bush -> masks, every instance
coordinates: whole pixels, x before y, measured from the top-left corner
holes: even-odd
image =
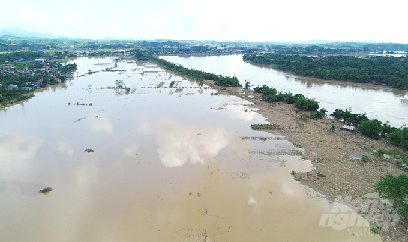
[[[384,178],[383,178],[375,185],[375,189],[379,194],[381,198],[392,199],[394,208],[398,214],[402,216],[406,220],[408,217],[408,205],[407,201],[408,195],[408,175],[402,174],[397,177],[393,176],[389,174]]]
[[[379,139],[381,134],[383,130],[382,122],[376,119],[372,120],[365,120],[361,122],[360,123],[358,126],[358,130],[360,131],[362,135],[375,139]]]
[[[297,99],[293,94],[289,92],[290,93],[280,93],[280,91],[277,95],[278,102],[279,101],[281,101],[289,104],[293,104],[296,100]]]
[[[319,105],[317,101],[310,99],[306,98],[303,96],[302,96],[298,98],[297,99],[294,103],[294,105],[297,109],[307,111],[316,111],[319,107]]]
[[[360,122],[365,121],[363,120],[368,120],[366,114],[354,114],[352,113],[348,110],[343,111],[342,109],[335,109],[335,111],[330,115],[339,120],[343,120],[343,122],[351,125],[358,126]]]
[[[383,123],[382,136],[386,136],[387,134],[392,133],[392,131],[396,128],[394,128],[391,126],[390,125],[388,120],[386,123]]]
[[[408,149],[408,128],[406,127],[399,129],[394,128],[392,132],[388,134],[387,133],[387,138],[393,143],[405,149]]]
[[[317,111],[312,111],[311,114],[311,118],[314,119],[321,119],[326,116],[327,110],[323,108],[324,109],[321,109]]]
[[[304,113],[303,112],[300,116],[300,118],[302,121],[306,121],[311,118],[310,117],[310,116]]]
[[[248,90],[250,89],[250,82],[249,82],[245,80],[245,89],[249,89]]]

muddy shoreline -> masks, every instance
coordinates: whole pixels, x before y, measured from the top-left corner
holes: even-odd
[[[344,123],[328,118],[317,120],[310,119],[302,120],[291,104],[279,103],[274,104],[261,101],[261,96],[248,90],[240,90],[237,88],[227,88],[226,90],[214,85],[212,81],[205,81],[205,83],[213,88],[218,90],[220,94],[237,96],[254,103],[253,107],[258,109],[258,112],[264,116],[271,123],[279,126],[280,130],[264,131],[272,133],[284,135],[292,142],[302,146],[305,151],[303,155],[304,159],[311,160],[314,167],[312,171],[304,173],[296,173],[294,178],[303,184],[326,196],[329,200],[339,196],[343,197],[350,196],[354,198],[361,197],[369,193],[375,193],[374,186],[380,179],[388,174],[397,176],[403,173],[408,175],[408,172],[403,170],[392,159],[390,160],[371,154],[371,150],[386,149],[391,149],[402,150],[383,139],[379,140],[369,139],[356,132],[352,132],[340,129]],[[385,231],[380,234],[384,241],[408,241],[407,228],[400,223],[397,228]],[[360,160],[354,160],[350,159],[350,154],[363,155],[367,155],[371,160],[365,163]],[[329,130],[333,123],[336,127],[336,131]],[[248,98],[248,94],[252,94],[255,98]],[[325,177],[318,176],[323,173]]]

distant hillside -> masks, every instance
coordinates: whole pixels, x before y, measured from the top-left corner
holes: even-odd
[[[27,31],[23,29],[17,28],[7,28],[0,30],[0,37],[3,36],[10,36],[28,38],[51,38],[49,39],[57,38],[57,36],[50,34],[34,32],[35,31]]]

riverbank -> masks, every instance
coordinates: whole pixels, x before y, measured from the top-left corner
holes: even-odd
[[[369,151],[383,149],[393,149],[403,151],[385,140],[376,140],[365,137],[356,132],[352,132],[340,129],[344,123],[327,118],[314,120],[312,119],[302,119],[291,104],[279,103],[274,104],[261,101],[261,95],[244,89],[245,94],[240,94],[240,90],[236,88],[223,88],[215,86],[212,81],[205,81],[205,83],[215,89],[219,90],[220,94],[235,95],[250,101],[254,103],[253,108],[258,110],[258,112],[267,118],[270,123],[278,125],[281,129],[265,132],[276,133],[286,136],[290,141],[299,145],[305,150],[303,158],[312,161],[314,168],[311,172],[303,173],[296,173],[295,179],[321,193],[325,195],[330,199],[340,196],[342,197],[351,196],[355,198],[361,197],[369,193],[375,193],[374,186],[380,179],[388,174],[396,176],[400,175],[401,173],[408,174],[408,172],[404,171],[391,159],[388,159],[374,155]],[[401,223],[397,228],[381,232],[384,241],[408,241],[407,230]],[[370,162],[364,162],[357,160],[350,159],[350,156],[360,156],[367,155]],[[333,123],[337,128],[333,131],[329,131]],[[248,98],[248,94],[254,95],[254,98]]]

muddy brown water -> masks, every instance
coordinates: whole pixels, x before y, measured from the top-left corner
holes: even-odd
[[[331,114],[336,108],[347,109],[351,108],[352,112],[359,113],[366,113],[369,118],[381,120],[383,122],[389,121],[394,126],[399,127],[404,124],[408,124],[408,94],[407,90],[402,90],[381,86],[375,86],[371,84],[364,84],[316,79],[312,78],[305,78],[296,76],[269,68],[253,65],[242,60],[242,55],[228,55],[224,56],[190,57],[168,56],[159,57],[169,61],[181,64],[186,67],[213,73],[230,76],[237,76],[243,85],[245,80],[249,81],[252,85],[257,86],[267,85],[275,88],[279,91],[297,93],[301,93],[310,98],[316,99],[320,104],[320,106],[326,108]]]
[[[265,123],[265,118],[252,111],[248,103],[234,96],[210,95],[216,91],[163,72],[142,75],[134,72],[136,63],[119,62],[117,68],[127,72],[100,72],[77,78],[65,84],[37,92],[33,99],[0,112],[0,241],[89,241],[322,241],[381,241],[379,236],[356,236],[355,232],[346,229],[338,231],[330,227],[318,227],[321,215],[331,212],[332,203],[293,179],[291,171],[303,172],[312,169],[311,163],[291,154],[295,147],[284,137],[250,129],[250,123]],[[75,60],[79,69],[75,76],[104,69],[113,59],[96,59],[80,58]],[[131,91],[107,89],[121,79]],[[171,81],[176,81],[182,92],[175,92],[176,88],[168,88]],[[47,194],[37,193],[46,186],[54,189]],[[84,152],[86,148],[94,149],[91,153]],[[163,88],[154,88],[163,81]],[[92,105],[73,105],[78,102]]]

